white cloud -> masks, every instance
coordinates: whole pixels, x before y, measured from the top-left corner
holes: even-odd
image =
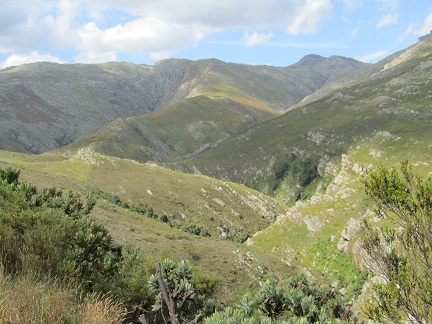
[[[130,0],[126,1],[110,0],[31,0],[4,1],[0,11],[0,52],[9,55],[13,53],[27,53],[41,48],[64,49],[73,50],[77,54],[77,61],[98,61],[104,57],[114,59],[121,53],[140,55],[149,55],[153,57],[166,57],[179,50],[195,46],[209,34],[237,28],[248,29],[284,29],[291,34],[313,33],[330,17],[332,10],[331,0],[205,0]],[[271,38],[269,34],[254,33],[246,38],[244,44],[255,45]],[[121,22],[120,16],[125,17]]]
[[[358,60],[367,63],[376,62],[378,59],[383,57],[387,55],[390,52],[387,50],[379,50],[373,53],[357,57],[354,58]]]
[[[306,0],[304,4],[300,9],[296,16],[288,23],[288,32],[295,35],[300,34],[307,33],[311,33],[315,31],[323,22],[323,21],[329,17],[332,11],[332,4],[330,0]]]
[[[101,52],[89,50],[90,51],[83,51],[81,52],[75,57],[75,61],[79,63],[97,63],[112,62],[117,60],[117,53],[113,51],[103,52]]]
[[[432,28],[432,12],[430,12],[426,18],[421,26],[415,25],[417,24],[411,23],[409,24],[407,29],[404,34],[399,37],[399,39],[402,39],[409,35],[420,36],[422,36],[431,32]]]
[[[115,9],[140,17],[153,17],[168,22],[182,24],[200,24],[216,30],[228,28],[261,26],[265,27],[277,26],[281,27],[286,26],[286,23],[295,19],[300,15],[303,16],[305,11],[313,10],[314,5],[318,4],[319,9],[323,8],[322,3],[330,4],[332,0],[269,0],[265,1],[259,0],[175,0],[131,0],[127,1],[109,0],[87,0],[88,6],[91,7],[94,15],[100,15],[106,10]],[[314,11],[313,16],[321,14]]]
[[[379,4],[381,10],[384,11],[391,12],[395,12],[398,10],[399,6],[399,0],[376,0]]]
[[[262,33],[258,33],[256,30],[255,32],[251,34],[247,33],[244,34],[244,45],[247,46],[253,46],[265,43],[265,42],[274,37],[274,35],[272,32],[266,33],[268,34]]]
[[[352,38],[356,37],[358,35],[359,29],[358,27],[357,27],[353,29],[349,32],[349,36]]]
[[[48,26],[40,22],[43,13],[51,10],[52,6],[49,2],[42,0],[27,1],[22,0],[4,1],[1,3],[0,18],[0,52],[6,53],[21,52],[29,52],[46,44],[46,40],[50,38],[51,32]]]
[[[112,53],[121,52],[133,53],[138,55],[148,53],[154,57],[166,57],[171,51],[178,50],[194,45],[203,39],[205,28],[195,25],[186,26],[188,25],[171,24],[155,18],[139,18],[125,24],[121,24],[104,30],[99,28],[95,22],[90,22],[76,30],[80,40],[79,48],[83,52],[88,53],[92,53],[92,57],[97,53],[111,53],[110,56],[114,58]]]
[[[360,8],[362,5],[362,1],[360,0],[342,0],[342,1],[344,5],[344,10],[347,11],[351,11]]]
[[[13,54],[11,55],[2,62],[0,64],[0,69],[2,69],[11,66],[18,66],[18,65],[31,63],[38,62],[46,62],[67,63],[60,59],[49,54],[41,54],[36,51],[34,51],[28,54]]]
[[[398,22],[399,14],[395,13],[396,14],[389,14],[382,16],[376,25],[376,28],[380,29],[381,28],[391,25],[397,24]]]

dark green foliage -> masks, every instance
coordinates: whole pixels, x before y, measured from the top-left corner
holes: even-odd
[[[82,283],[83,288],[89,291],[105,291],[106,281],[115,274],[117,265],[121,258],[121,248],[115,244],[105,227],[97,222],[88,215],[96,202],[91,197],[84,201],[78,193],[69,192],[65,197],[61,190],[54,188],[44,189],[39,191],[32,185],[19,182],[19,171],[8,167],[0,171],[2,178],[0,185],[0,237],[1,255],[0,262],[7,273],[14,274],[29,270],[41,275],[76,281]]]
[[[156,295],[156,300],[152,308],[153,315],[160,321],[164,318],[169,318],[171,322],[175,324],[198,321],[207,313],[214,311],[214,302],[210,301],[205,302],[203,296],[197,293],[192,282],[193,273],[189,262],[183,260],[177,263],[169,259],[165,259],[162,263],[158,263],[156,267],[156,274],[153,274],[148,281],[148,286]]]
[[[313,185],[320,177],[318,172],[319,156],[304,157],[299,157],[294,154],[284,155],[280,155],[280,153],[275,153],[274,157],[275,161],[268,169],[268,173],[263,173],[260,175],[256,175],[251,179],[245,181],[245,184],[252,188],[272,196],[276,195],[280,190],[285,191],[289,187],[290,196],[289,201],[294,202],[297,200],[306,199],[309,194],[309,186],[316,187]]]
[[[239,233],[232,239],[235,242],[243,243],[244,242],[250,237],[249,233],[243,231]]]
[[[112,294],[117,298],[123,301],[132,308],[138,307],[145,309],[149,309],[154,302],[154,299],[148,287],[145,283],[145,280],[153,274],[156,261],[153,257],[146,255],[143,250],[137,247],[125,247],[122,251],[122,259],[116,268],[117,272],[110,285]]]
[[[210,236],[209,232],[204,228],[194,223],[189,221],[189,222],[184,223],[181,228],[184,231],[191,234],[201,236],[206,236],[206,237]]]
[[[11,184],[15,185],[18,184],[19,174],[20,176],[20,170],[16,169],[14,169],[10,166],[6,166],[4,169],[0,169],[0,179],[7,184]]]
[[[357,318],[351,313],[349,302],[334,288],[326,286],[318,286],[308,280],[304,274],[300,274],[297,276],[291,277],[286,281],[286,285],[278,284],[274,279],[270,279],[264,282],[255,296],[245,295],[242,300],[235,308],[227,307],[225,310],[217,312],[203,321],[208,324],[221,323],[330,323],[344,322],[353,323],[357,322]]]
[[[407,319],[417,323],[432,322],[432,177],[424,180],[413,172],[407,162],[402,162],[400,172],[394,169],[388,169],[382,166],[376,171],[369,174],[364,183],[366,193],[376,202],[378,215],[389,221],[394,226],[388,227],[374,227],[370,222],[364,221],[363,246],[368,256],[368,264],[372,272],[384,279],[384,284],[374,284],[375,296],[372,303],[367,305],[367,314],[376,321],[388,321],[400,322]]]

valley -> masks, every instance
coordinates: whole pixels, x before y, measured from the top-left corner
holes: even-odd
[[[118,63],[79,65],[37,63],[0,70],[0,167],[11,166],[20,170],[20,178],[41,188],[56,187],[66,192],[71,189],[84,195],[94,193],[97,199],[91,215],[107,227],[115,242],[127,246],[139,246],[155,263],[167,257],[177,261],[188,259],[213,285],[212,296],[227,305],[235,305],[245,293],[257,290],[267,278],[275,278],[280,281],[302,272],[319,284],[329,283],[354,301],[351,309],[361,313],[363,304],[369,297],[372,274],[368,274],[360,237],[362,222],[367,219],[381,225],[372,200],[364,193],[363,183],[369,172],[381,165],[398,168],[400,161],[408,160],[415,172],[426,178],[432,175],[432,38],[424,37],[418,43],[373,65],[335,56],[326,58],[310,54],[290,67],[251,66],[227,63],[216,60],[193,61],[169,59],[152,66]]]

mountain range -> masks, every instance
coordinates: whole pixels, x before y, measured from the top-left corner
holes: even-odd
[[[418,174],[430,176],[432,137],[432,36],[424,36],[417,43],[375,64],[364,64],[353,59],[334,56],[326,58],[311,54],[289,67],[254,66],[226,63],[213,59],[198,61],[171,59],[149,66],[128,63],[82,64],[35,63],[0,70],[0,165],[12,165],[21,169],[23,178],[35,184],[85,191],[99,190],[124,202],[123,207],[100,200],[94,212],[96,217],[106,224],[117,241],[140,245],[155,254],[169,254],[190,259],[211,272],[218,272],[222,284],[220,293],[226,301],[235,299],[229,291],[237,279],[245,290],[250,277],[256,283],[267,275],[281,277],[287,272],[302,270],[317,278],[334,281],[358,296],[363,290],[360,272],[365,266],[356,239],[362,218],[375,217],[372,202],[363,195],[361,180],[367,171],[378,165],[397,166],[400,160],[409,159]],[[166,223],[134,214],[124,206],[146,204]]]
[[[239,119],[240,125],[228,127],[228,133],[233,133],[247,127],[272,118],[288,107],[325,85],[353,73],[365,64],[353,60],[337,57],[327,59],[316,56],[309,56],[293,66],[282,68],[266,66],[251,66],[225,63],[214,59],[195,62],[175,59],[162,61],[154,66],[146,66],[127,63],[110,63],[93,65],[73,64],[37,63],[0,70],[1,127],[3,131],[0,143],[0,148],[23,152],[40,153],[69,144],[84,136],[91,135],[107,124],[123,117],[140,116],[166,108],[171,109],[185,100],[202,95],[219,103],[213,102],[215,110],[222,109],[221,114],[240,114]],[[221,131],[220,137],[224,138],[228,134]]]

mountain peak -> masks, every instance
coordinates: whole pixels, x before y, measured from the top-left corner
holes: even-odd
[[[325,58],[319,55],[315,54],[310,54],[305,56],[296,64],[315,64],[324,60],[325,60]]]

